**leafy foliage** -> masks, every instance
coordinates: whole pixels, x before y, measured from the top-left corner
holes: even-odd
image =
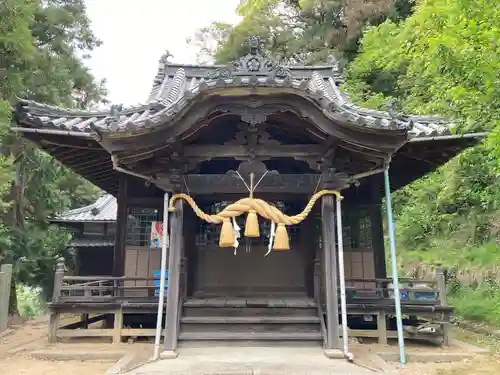
[[[431,113],[451,117],[457,126],[455,132],[487,131],[492,133],[483,145],[465,152],[434,173],[398,192],[395,197],[397,230],[401,264],[430,263],[439,262],[462,269],[488,270],[500,262],[500,136],[500,48],[497,40],[500,34],[500,8],[495,0],[424,0],[418,5],[415,14],[399,25],[389,21],[367,30],[361,44],[361,53],[347,69],[349,92],[356,101],[375,108],[384,108],[389,100],[396,100],[405,111],[416,113]],[[500,324],[500,307],[498,299],[482,287],[463,288],[452,298],[458,312],[465,318]]]
[[[264,43],[264,49],[276,59],[286,62],[306,64],[328,62],[333,56],[350,59],[357,53],[359,40],[363,27],[368,24],[378,24],[388,18],[397,22],[412,13],[414,0],[378,0],[362,1],[330,0],[243,0],[237,10],[242,19],[240,23],[235,26],[215,22],[197,32],[191,42],[199,47],[202,60],[212,57],[219,63],[225,63],[234,60],[246,52],[243,46],[245,38],[251,35],[259,36]]]
[[[451,117],[457,125],[457,132],[490,131],[499,129],[500,113],[500,48],[496,43],[499,33],[500,10],[497,3],[491,0],[477,1],[427,0],[420,3],[415,14],[399,25],[389,21],[367,30],[362,41],[362,52],[347,69],[350,95],[365,105],[375,107],[385,107],[388,100],[395,98],[406,111],[416,113],[433,113]],[[484,145],[465,152],[440,170],[428,177],[415,183],[398,193],[398,232],[401,243],[405,248],[426,248],[435,236],[444,236],[457,242],[457,231],[461,234],[457,245],[478,244],[495,239],[498,215],[494,213],[500,210],[500,192],[498,144],[493,138]]]
[[[71,107],[85,107],[102,100],[105,93],[104,82],[96,82],[81,59],[101,43],[91,31],[83,0],[5,0],[0,3],[0,142],[1,146],[0,167],[0,213],[2,217],[0,229],[0,261],[14,264],[15,282],[43,288],[44,293],[50,291],[55,260],[59,255],[68,258],[66,245],[70,235],[62,229],[50,227],[46,221],[47,217],[71,207],[88,203],[94,199],[97,189],[21,138],[9,132],[11,107],[18,98],[22,97],[33,100]],[[12,310],[16,310],[16,288],[13,284]]]

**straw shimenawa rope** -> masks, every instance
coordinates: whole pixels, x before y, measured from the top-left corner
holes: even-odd
[[[275,222],[278,226],[273,247],[276,250],[289,250],[289,244],[288,237],[285,226],[298,224],[306,218],[312,209],[316,201],[323,196],[328,195],[336,195],[339,200],[343,198],[337,190],[321,190],[312,196],[310,200],[302,212],[293,216],[289,216],[283,213],[277,208],[265,201],[260,199],[249,197],[241,199],[227,206],[219,213],[210,215],[204,212],[198,207],[193,198],[186,194],[176,194],[171,197],[169,207],[169,211],[175,211],[174,204],[176,200],[181,199],[185,200],[191,207],[197,216],[208,223],[216,224],[223,223],[220,242],[220,247],[229,247],[233,245],[234,241],[231,237],[233,232],[230,226],[230,219],[241,215],[245,213],[254,214],[256,213],[268,220]],[[257,229],[251,228],[250,230],[246,229],[245,232],[253,233],[249,237],[258,237],[258,226]]]

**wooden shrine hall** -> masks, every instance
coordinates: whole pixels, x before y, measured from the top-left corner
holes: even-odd
[[[88,111],[60,108],[27,100],[20,101],[15,108],[13,129],[86,179],[117,198],[116,231],[112,269],[107,275],[65,273],[62,260],[56,271],[51,311],[50,339],[89,336],[108,336],[118,343],[123,337],[154,336],[154,322],[158,306],[158,283],[161,253],[153,238],[154,228],[163,221],[164,193],[173,196],[169,222],[168,272],[166,285],[164,345],[166,351],[175,351],[179,341],[216,340],[318,341],[328,350],[340,347],[341,318],[339,271],[344,272],[349,336],[376,338],[382,343],[396,336],[394,287],[386,269],[382,209],[385,171],[390,168],[390,191],[395,191],[441,166],[463,150],[480,142],[484,134],[455,135],[446,119],[381,112],[356,106],[341,89],[342,78],[336,66],[283,66],[262,55],[258,38],[247,39],[248,54],[227,66],[175,65],[162,56],[149,98],[143,105],[127,108],[115,106],[105,111]],[[435,280],[399,279],[405,338],[430,339],[446,343],[452,308],[447,306],[443,272],[437,267]],[[58,322],[60,313],[82,313],[82,321],[62,328]],[[341,216],[343,264],[339,265],[336,226]],[[94,330],[88,324],[103,318],[110,324]],[[343,197],[341,215],[336,217],[336,193]],[[316,193],[317,202],[309,201]]]

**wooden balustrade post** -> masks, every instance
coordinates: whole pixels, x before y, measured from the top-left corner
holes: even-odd
[[[439,265],[437,265],[436,270],[436,279],[439,296],[440,303],[442,306],[446,306],[447,302],[447,293],[446,282],[443,268]]]
[[[117,309],[116,309],[114,313],[114,318],[113,339],[113,344],[120,344],[121,342],[121,334],[123,326],[123,312],[121,307]]]
[[[54,283],[52,301],[52,305],[60,301],[61,294],[61,290],[63,283],[65,265],[64,264],[64,258],[58,258],[56,268],[54,279]],[[49,317],[49,327],[48,342],[53,343],[57,341],[57,332],[59,321],[59,312],[53,308]]]
[[[52,302],[55,303],[59,301],[61,296],[61,290],[63,283],[65,265],[64,264],[64,258],[58,258],[56,265],[56,269],[54,278]]]
[[[436,268],[436,279],[439,296],[440,305],[444,307],[447,305],[447,290],[444,270],[439,263]],[[450,315],[447,313],[443,313],[442,316],[443,341],[443,345],[448,346],[450,342],[450,334],[451,328]]]

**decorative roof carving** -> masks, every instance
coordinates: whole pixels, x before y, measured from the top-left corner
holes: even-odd
[[[284,79],[293,77],[290,69],[281,65],[274,61],[262,55],[261,51],[262,47],[262,43],[259,37],[252,36],[246,39],[245,43],[249,50],[248,54],[237,60],[232,62],[226,67],[217,69],[207,74],[206,78],[211,80],[228,78],[238,76],[265,75],[277,78]]]

